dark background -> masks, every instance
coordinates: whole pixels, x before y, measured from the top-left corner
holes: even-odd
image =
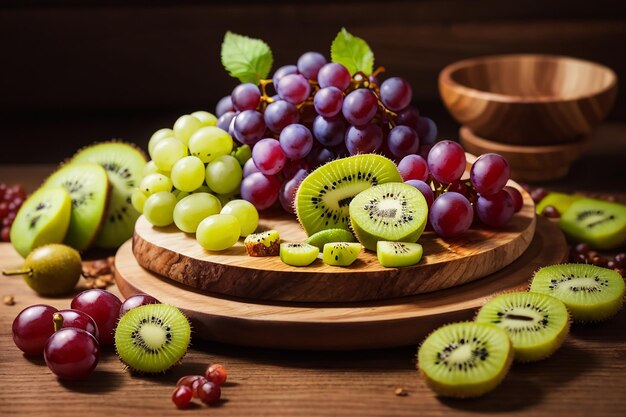
[[[274,67],[295,62],[299,55],[308,50],[317,50],[328,56],[330,43],[342,26],[366,40],[374,51],[377,65],[385,65],[388,74],[407,78],[413,86],[414,102],[423,114],[433,116],[444,136],[455,137],[457,127],[440,102],[437,89],[437,74],[444,66],[462,58],[487,54],[526,52],[565,54],[596,61],[612,67],[622,80],[626,74],[626,2],[608,1],[479,1],[457,0],[453,1],[325,1],[302,4],[278,1],[167,2],[127,1],[27,1],[3,3],[0,14],[0,164],[54,162],[71,155],[79,146],[111,138],[121,138],[145,146],[152,132],[161,127],[170,127],[179,115],[200,109],[212,111],[218,99],[231,91],[236,84],[222,68],[219,57],[220,45],[226,30],[264,39],[274,51]],[[609,119],[623,121],[626,117],[626,92],[622,88]]]

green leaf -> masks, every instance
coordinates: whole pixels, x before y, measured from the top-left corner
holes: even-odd
[[[221,62],[224,67],[231,76],[237,78],[242,82],[247,82],[258,84],[260,80],[267,78],[270,72],[273,61],[272,53],[270,48],[264,41],[236,34],[229,31],[225,35],[221,50]]]
[[[352,75],[360,71],[370,76],[374,68],[374,55],[369,46],[364,40],[351,34],[343,27],[334,40],[331,46],[331,57],[332,61],[344,65]]]

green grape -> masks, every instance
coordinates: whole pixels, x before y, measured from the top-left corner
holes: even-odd
[[[152,160],[148,162],[147,162],[142,172],[142,176],[146,176],[152,173],[157,173],[164,174],[165,176],[166,171],[161,171]]]
[[[172,168],[171,175],[172,182],[175,187],[180,190],[189,192],[193,191],[202,185],[205,179],[205,167],[203,162],[198,158],[194,156],[186,156],[177,161]]]
[[[156,144],[163,139],[167,137],[173,137],[174,133],[172,129],[167,128],[163,128],[158,130],[157,130],[151,137],[148,143],[148,146],[149,154],[152,155],[153,149]]]
[[[131,196],[131,203],[136,210],[140,213],[142,213],[143,212],[144,204],[148,196],[142,192],[139,188],[136,188],[132,191]]]
[[[217,158],[207,165],[206,170],[206,182],[210,189],[219,194],[227,194],[237,191],[242,180],[242,169],[237,159],[229,155],[225,155]]]
[[[189,140],[189,150],[190,154],[199,157],[204,163],[208,163],[212,161],[216,158],[223,155],[228,155],[231,151],[233,147],[233,141],[230,135],[225,131],[219,128],[212,126],[199,128]]]
[[[240,236],[245,237],[254,232],[258,226],[259,216],[258,212],[253,204],[246,200],[238,199],[229,202],[223,207],[220,213],[223,214],[230,214],[237,218],[241,227]]]
[[[213,195],[206,193],[197,193],[186,196],[177,203],[173,215],[174,221],[177,227],[182,231],[188,233],[195,233],[198,226],[202,220],[209,216],[220,213],[221,205],[218,199]]]
[[[231,152],[231,155],[235,157],[239,162],[242,167],[247,161],[249,159],[252,157],[252,151],[249,145],[243,145],[236,148],[236,149]]]
[[[182,199],[191,194],[190,192],[182,191],[175,189],[172,192],[175,196],[177,200],[178,201],[182,200]]]
[[[193,193],[198,193],[202,192],[209,193],[213,193],[213,192],[208,186],[204,184],[193,191]]]
[[[222,205],[223,206],[224,206],[231,201],[235,200],[240,198],[239,192],[239,188],[235,191],[227,194],[217,194],[216,196],[220,201]]]
[[[162,140],[156,144],[153,151],[152,158],[159,170],[170,172],[176,161],[188,155],[187,147],[178,139],[169,137]]]
[[[202,124],[202,126],[216,126],[218,120],[216,116],[211,113],[204,111],[197,111],[190,114],[193,116],[197,118]]]
[[[206,218],[200,222],[196,231],[196,238],[199,244],[204,248],[211,251],[219,251],[227,249],[231,247],[238,241],[240,234],[240,224],[235,216],[224,214],[216,214]]]
[[[166,226],[173,223],[173,212],[177,201],[175,196],[170,192],[161,191],[151,195],[145,200],[143,214],[148,221],[155,226]]]
[[[172,182],[170,178],[162,174],[157,173],[153,173],[147,175],[141,180],[139,188],[147,197],[158,192],[163,192],[161,191],[170,192],[172,189]]]
[[[177,119],[174,125],[173,130],[176,138],[180,140],[187,147],[190,138],[202,125],[201,121],[197,118],[191,115],[183,115]]]

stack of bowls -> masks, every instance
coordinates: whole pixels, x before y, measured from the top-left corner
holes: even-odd
[[[525,54],[480,57],[457,62],[444,68],[439,76],[439,90],[444,103],[452,115],[462,126],[460,130],[460,141],[467,151],[476,154],[495,152],[504,156],[509,162],[513,178],[520,181],[546,181],[561,178],[567,174],[571,164],[582,155],[589,145],[593,128],[605,118],[613,105],[617,90],[617,77],[611,69],[599,64],[570,57],[546,55]]]

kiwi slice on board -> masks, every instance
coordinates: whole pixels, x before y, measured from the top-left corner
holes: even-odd
[[[316,260],[319,253],[319,248],[315,246],[305,243],[282,243],[280,246],[280,258],[283,263],[293,266],[307,266]]]
[[[376,249],[378,259],[381,265],[385,267],[403,267],[417,264],[421,260],[423,253],[422,245],[417,243],[403,242],[378,241]]]
[[[538,270],[533,277],[530,287],[530,291],[550,295],[562,301],[570,312],[572,319],[576,321],[597,321],[606,319],[613,316],[622,306],[625,292],[624,279],[616,271],[588,264],[563,264],[544,267]]]
[[[480,396],[494,389],[506,376],[513,360],[514,355],[510,339],[505,331],[492,324],[469,322],[463,322],[446,325],[436,330],[427,337],[420,347],[417,355],[418,361],[418,367],[428,386],[439,395],[446,397],[456,397],[460,398]]]
[[[265,232],[254,233],[247,236],[244,241],[244,245],[249,256],[257,257],[274,256],[279,255],[280,249],[280,236],[278,231],[274,230],[264,231]]]
[[[360,243],[344,242],[337,242],[333,243],[328,243],[324,245],[322,259],[325,264],[336,266],[350,266],[357,258],[362,249],[362,245]]]
[[[87,249],[94,241],[103,221],[110,190],[108,178],[105,170],[100,165],[93,163],[70,163],[62,166],[47,179],[43,186],[45,188],[52,186],[63,186],[69,192],[72,202],[70,221],[64,243],[80,251]]]
[[[391,182],[403,182],[395,164],[390,160],[382,156],[374,154],[364,154],[335,160],[324,165],[311,172],[300,184],[295,197],[295,206],[298,219],[309,236],[322,230],[336,228],[348,230],[350,221],[348,207],[353,198],[362,191],[376,185]]]
[[[548,206],[552,206],[561,214],[565,212],[574,202],[583,198],[585,198],[579,195],[571,195],[560,193],[555,192],[551,192],[538,203],[536,207],[536,213],[541,215],[544,209]]]
[[[55,187],[41,188],[31,195],[22,205],[15,218],[10,231],[10,237],[12,245],[21,256],[25,257],[35,248],[48,243],[59,243],[64,240],[69,225],[72,202],[70,195],[64,187],[57,186]]]
[[[496,296],[487,302],[479,311],[475,319],[475,322],[492,323],[506,331],[510,338],[515,352],[515,360],[523,362],[535,361],[547,358],[561,346],[569,332],[569,314],[564,303],[557,299],[545,294],[529,292],[513,292]]]
[[[146,162],[146,156],[133,145],[121,142],[102,142],[80,149],[74,156],[71,162],[90,162],[99,164],[105,169],[112,187],[111,197],[107,207],[103,226],[96,239],[96,245],[105,248],[114,248],[118,247],[132,236],[135,223],[140,214],[133,206],[131,202],[131,196],[134,189],[139,185]]]
[[[326,229],[313,234],[306,239],[305,243],[315,246],[321,251],[323,251],[323,248],[326,243],[341,242],[355,242],[356,240],[351,232],[344,229]]]
[[[585,242],[597,249],[613,249],[626,244],[626,205],[595,199],[585,198],[574,202],[570,206],[562,215],[560,221],[560,227],[571,240]]]
[[[115,331],[115,347],[120,360],[124,363],[133,371],[144,373],[162,373],[181,361],[187,350],[190,342],[191,330],[188,319],[174,306],[163,304],[150,304],[131,309],[120,318]]]
[[[425,198],[418,189],[410,185],[399,182],[400,183],[388,183],[372,187],[358,194],[350,203],[349,210],[351,226],[358,240],[368,249],[375,251],[378,241],[393,241],[416,242],[425,228],[428,216],[428,208]]]

